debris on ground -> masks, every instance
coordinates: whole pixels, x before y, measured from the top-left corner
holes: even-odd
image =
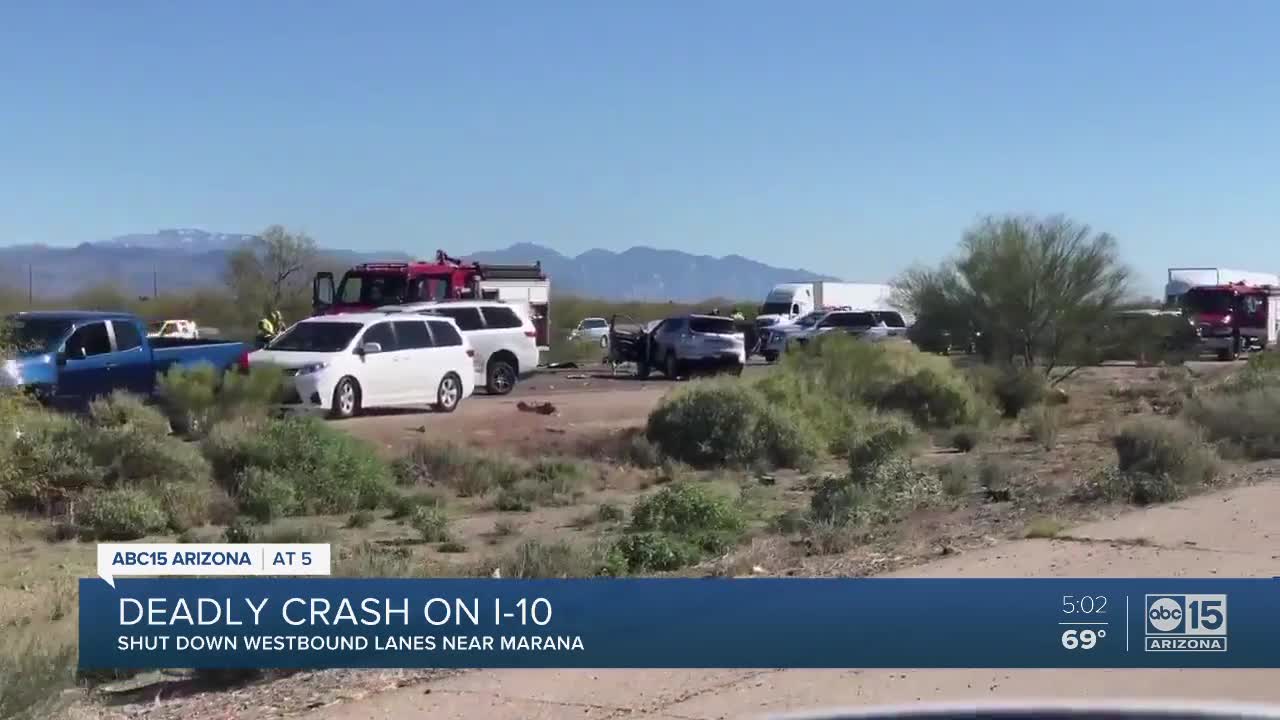
[[[565,362],[556,362],[550,363],[545,366],[549,369],[577,369],[578,365],[576,362],[569,361]]]
[[[545,415],[551,415],[556,413],[556,406],[550,402],[532,403],[524,401],[518,401],[517,406],[518,410],[525,412],[530,412]]]
[[[590,375],[583,373],[573,373],[571,374],[566,374],[564,378],[572,380],[589,379]]]

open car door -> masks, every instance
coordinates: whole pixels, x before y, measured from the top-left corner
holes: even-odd
[[[610,319],[608,340],[609,361],[614,366],[626,363],[634,363],[637,367],[637,374],[641,377],[647,377],[649,368],[649,334],[645,325],[626,315],[614,314]]]

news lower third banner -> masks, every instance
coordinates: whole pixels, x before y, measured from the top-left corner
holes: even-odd
[[[539,668],[962,668],[1280,667],[1280,581],[1267,579],[602,579],[580,580],[254,578],[117,578],[114,587],[95,577],[80,581],[80,663],[83,668],[338,668],[342,667]]]

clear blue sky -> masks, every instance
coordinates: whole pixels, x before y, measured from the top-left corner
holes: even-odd
[[[933,261],[949,253],[965,227],[983,212],[1064,212],[1119,236],[1126,257],[1154,288],[1168,265],[1207,264],[1280,271],[1280,3],[1107,0],[1068,3],[832,0],[397,2],[307,2],[301,1],[117,2],[6,2],[0,21],[0,242],[74,243],[171,225],[250,232],[276,222],[308,231],[324,245],[465,252],[529,240],[573,254],[595,246],[620,250],[638,243],[719,255],[730,253],[862,279],[885,278],[915,260]]]

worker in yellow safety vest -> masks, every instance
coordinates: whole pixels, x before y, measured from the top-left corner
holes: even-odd
[[[258,321],[256,341],[259,347],[267,345],[275,336],[278,331],[271,315],[265,315]]]

